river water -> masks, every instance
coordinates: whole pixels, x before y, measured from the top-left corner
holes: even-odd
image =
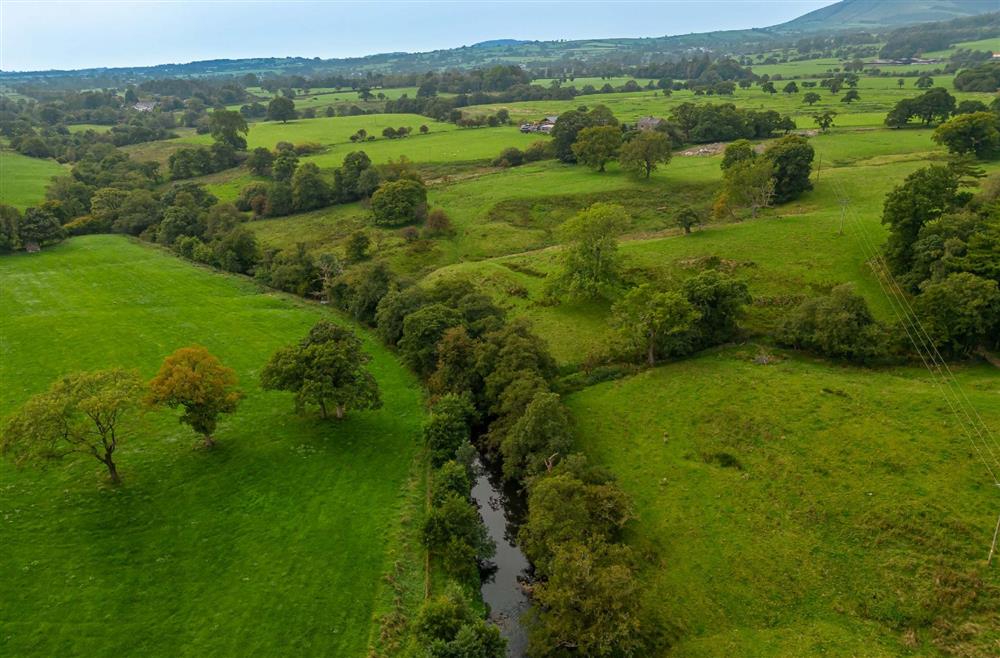
[[[526,511],[526,502],[523,495],[504,481],[497,467],[488,464],[476,463],[478,475],[472,490],[472,494],[490,536],[496,542],[496,553],[492,565],[484,574],[481,589],[482,597],[490,612],[490,620],[499,627],[508,644],[507,653],[508,658],[523,658],[527,653],[527,634],[519,618],[530,606],[529,598],[521,585],[530,575],[530,564],[515,542],[518,526]]]

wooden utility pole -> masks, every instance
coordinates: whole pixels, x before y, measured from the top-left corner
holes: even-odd
[[[998,516],[998,519],[988,557],[987,564],[989,566],[996,549],[998,534],[1000,534],[1000,516]]]

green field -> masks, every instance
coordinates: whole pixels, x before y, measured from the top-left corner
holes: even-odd
[[[0,148],[0,202],[22,209],[41,202],[45,197],[45,190],[52,177],[67,173],[65,168],[52,159],[32,158],[5,148]]]
[[[274,349],[300,338],[318,318],[339,319],[320,308],[283,295],[264,293],[246,280],[212,273],[119,236],[79,237],[39,254],[0,258],[0,414],[7,413],[63,373],[116,366],[137,367],[145,378],[154,374],[164,356],[184,345],[202,344],[236,370],[247,396],[236,413],[220,423],[216,451],[194,449],[195,436],[169,412],[134,417],[128,428],[134,439],[120,450],[121,488],[108,488],[101,465],[91,459],[55,465],[43,472],[0,465],[0,523],[4,547],[0,555],[0,655],[109,655],[186,656],[363,655],[375,631],[373,616],[393,597],[385,592],[382,577],[390,568],[408,481],[417,450],[423,403],[416,382],[376,340],[364,337],[386,405],[379,412],[356,412],[340,423],[295,415],[289,394],[261,392],[256,377]],[[419,565],[411,551],[405,559]]]
[[[569,397],[582,450],[613,470],[634,500],[638,516],[631,539],[641,556],[648,598],[663,626],[681,637],[669,656],[805,656],[994,655],[1000,636],[1000,576],[984,564],[996,516],[997,492],[924,369],[873,371],[834,366],[775,351],[771,365],[755,365],[758,348],[751,346],[712,353],[655,369],[626,380],[595,386]],[[958,379],[988,425],[1000,424],[1000,380],[994,367],[958,368]]]

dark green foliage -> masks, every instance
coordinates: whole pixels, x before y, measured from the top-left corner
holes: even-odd
[[[65,232],[54,215],[50,212],[39,208],[28,208],[18,223],[17,231],[21,244],[26,246],[30,243],[35,243],[40,246],[52,244],[59,242],[65,238]]]
[[[702,314],[681,294],[674,291],[658,291],[648,284],[643,284],[631,290],[612,307],[612,323],[617,330],[621,351],[629,358],[643,360],[650,366],[655,366],[657,359],[683,355],[692,351],[696,338],[696,326]]]
[[[888,114],[885,120],[885,124],[890,127],[897,128],[904,126],[914,117],[918,118],[926,125],[936,120],[940,122],[946,121],[956,109],[956,100],[944,88],[938,87],[927,91],[918,97],[900,100]]]
[[[213,248],[215,260],[220,268],[226,271],[247,274],[251,274],[255,265],[260,257],[260,250],[254,233],[243,227],[236,227],[229,231],[213,244]]]
[[[571,420],[557,393],[537,393],[500,442],[500,452],[503,458],[503,473],[509,479],[516,480],[542,472],[570,452],[572,445]]]
[[[250,153],[245,162],[245,164],[252,173],[258,176],[269,176],[271,173],[271,168],[274,161],[274,155],[267,148],[261,147],[257,147]]]
[[[495,551],[495,545],[489,537],[477,510],[465,497],[452,493],[444,496],[438,505],[433,506],[427,516],[423,528],[423,542],[431,552],[441,557],[445,569],[454,575],[467,574],[476,562],[492,557]]]
[[[744,308],[752,302],[746,283],[714,270],[707,270],[685,281],[682,289],[687,299],[700,314],[700,318],[696,324],[697,344],[703,348],[735,340],[739,333],[739,321],[743,316]]]
[[[616,157],[621,146],[622,140],[621,130],[616,126],[610,125],[599,125],[581,129],[578,133],[576,140],[571,147],[576,160],[600,172],[605,171],[606,163]]]
[[[293,251],[282,251],[270,250],[264,253],[262,258],[255,271],[255,278],[265,285],[302,296],[308,295],[318,290],[320,282],[320,272],[314,260],[302,244],[298,244]]]
[[[917,170],[886,196],[881,223],[888,225],[889,233],[885,249],[887,261],[894,274],[904,274],[910,270],[913,264],[913,246],[922,227],[928,222],[939,217],[954,206],[959,183],[958,178],[952,170],[943,166],[934,165]]]
[[[236,150],[245,150],[247,146],[245,136],[249,131],[249,127],[245,119],[238,111],[217,110],[211,113],[209,120],[210,132],[214,140],[226,144]]]
[[[532,656],[562,656],[566,646],[572,646],[579,655],[597,657],[641,655],[643,644],[640,619],[641,603],[641,588],[634,569],[630,550],[624,545],[599,542],[586,543],[561,543],[556,549],[547,572],[548,578],[535,585],[533,594],[537,611],[532,612],[530,626]]]
[[[360,322],[371,325],[375,323],[378,305],[392,287],[394,276],[384,263],[378,262],[359,267],[337,279],[332,290],[327,291],[333,301]]]
[[[426,302],[426,296],[422,289],[417,287],[411,287],[400,290],[397,286],[392,286],[378,303],[375,316],[376,330],[380,338],[386,345],[395,346],[402,336],[404,318],[419,308]]]
[[[694,227],[702,223],[702,218],[700,213],[689,206],[682,206],[677,212],[675,216],[675,221],[678,226],[683,229],[685,234],[690,234]]]
[[[427,195],[426,188],[421,182],[408,179],[402,179],[385,183],[372,195],[371,206],[374,223],[379,226],[399,226],[421,221],[426,217],[427,207]]]
[[[978,66],[961,71],[955,78],[954,83],[955,88],[960,91],[996,92],[1000,87],[1000,62],[993,61],[984,63]]]
[[[701,143],[721,141],[732,141],[739,138],[758,139],[770,137],[776,132],[794,129],[795,125],[792,119],[773,110],[751,110],[741,109],[730,103],[714,104],[699,104],[687,102],[672,108],[670,116],[671,120],[682,132],[685,142]]]
[[[426,648],[426,655],[430,658],[503,658],[506,654],[506,643],[500,635],[497,627],[476,617],[462,592],[453,588],[440,595],[425,602],[419,612],[414,624],[417,636]]]
[[[423,307],[407,316],[403,323],[403,333],[398,345],[400,354],[404,361],[419,374],[425,377],[431,374],[436,368],[438,355],[437,344],[447,329],[463,324],[463,318],[460,312],[442,303],[434,303]]]
[[[433,475],[432,492],[432,504],[437,505],[449,496],[457,495],[468,499],[471,488],[471,483],[468,471],[463,464],[452,459],[443,463]]]
[[[522,548],[541,575],[549,575],[558,547],[569,544],[592,545],[617,540],[624,526],[634,517],[626,495],[607,476],[590,470],[577,456],[557,466],[551,474],[532,479],[529,484],[529,509],[527,519],[521,527],[519,537]]]
[[[583,129],[600,126],[617,126],[618,122],[607,108],[601,104],[589,111],[573,110],[565,112],[558,117],[551,133],[552,139],[552,146],[555,157],[564,162],[571,163],[577,161],[577,156],[573,149],[579,134]]]
[[[362,350],[361,341],[352,332],[327,321],[319,321],[299,343],[282,348],[275,352],[261,373],[261,385],[266,390],[281,390],[294,392],[296,396],[296,409],[301,411],[311,404],[319,407],[323,418],[328,417],[328,406],[332,405],[337,418],[341,420],[349,409],[379,409],[382,403],[379,388],[374,378],[365,367],[371,357]]]
[[[475,409],[466,395],[449,394],[441,397],[434,405],[424,425],[423,433],[424,441],[430,452],[432,464],[437,467],[454,458],[457,451],[469,441],[472,423],[476,415]]]
[[[345,256],[349,262],[357,263],[365,260],[368,256],[368,251],[371,241],[367,234],[361,231],[356,231],[349,238],[345,247]]]
[[[945,146],[952,153],[959,155],[971,154],[980,159],[990,159],[1000,154],[1000,115],[986,110],[958,115],[938,126],[933,135],[934,141]]]
[[[912,267],[902,278],[911,289],[917,289],[919,283],[927,279],[941,279],[954,272],[970,272],[978,276],[1000,282],[1000,224],[1000,213],[995,210],[991,213],[980,213],[968,211],[948,213],[927,222],[921,229],[912,249],[913,256]]]
[[[811,167],[815,152],[804,136],[790,135],[779,139],[768,146],[761,157],[772,163],[774,182],[774,199],[776,203],[783,203],[797,198],[805,191],[812,189],[812,184],[810,180]]]
[[[339,202],[344,203],[371,196],[379,186],[380,177],[377,171],[372,165],[371,160],[364,151],[349,152],[345,157],[342,166],[335,171],[334,195]]]
[[[267,110],[267,119],[273,121],[280,121],[284,123],[296,117],[294,102],[289,98],[283,96],[279,96],[270,101]]]
[[[5,253],[13,251],[21,247],[19,235],[19,227],[21,220],[21,214],[18,209],[12,206],[4,204],[0,204],[0,253]]]
[[[618,253],[617,235],[628,225],[628,218],[621,206],[605,203],[596,203],[565,222],[559,229],[568,243],[563,254],[563,270],[550,285],[552,293],[578,298],[590,299],[611,295],[619,282],[620,272],[620,257]]]
[[[871,362],[885,353],[885,332],[872,315],[864,298],[854,292],[850,285],[845,284],[834,288],[829,295],[805,300],[784,319],[778,333],[779,341],[792,347],[814,351],[826,356],[860,362]]]
[[[720,166],[723,170],[727,170],[735,164],[739,162],[756,159],[756,153],[753,145],[748,139],[738,139],[727,145],[724,151],[722,161]]]
[[[298,157],[294,150],[288,149],[279,150],[272,163],[271,168],[273,176],[276,181],[285,182],[291,181],[296,169],[298,165]]]
[[[967,272],[951,273],[941,281],[925,281],[921,286],[921,293],[916,300],[916,311],[934,344],[944,353],[952,355],[968,355],[980,346],[992,348],[1000,344],[1000,292],[996,281],[982,278]]]
[[[313,163],[305,163],[297,168],[291,180],[292,194],[292,203],[294,210],[298,212],[311,210],[325,206],[330,202],[331,191],[329,186],[320,174],[318,166]]]

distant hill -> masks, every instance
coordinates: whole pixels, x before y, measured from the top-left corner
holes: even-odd
[[[530,43],[530,41],[513,39],[494,39],[476,43],[471,46],[473,48],[487,48],[500,47],[513,46]]]
[[[788,32],[810,32],[853,29],[867,29],[876,30],[928,22],[944,21],[997,11],[1000,6],[996,0],[843,0],[835,4],[813,11],[791,21],[776,26],[772,29]]]
[[[538,70],[553,65],[558,68],[572,66],[572,62],[592,63],[601,61],[639,63],[659,61],[672,56],[690,56],[703,53],[738,54],[785,46],[800,35],[862,30],[883,35],[911,25],[965,19],[998,10],[998,0],[843,0],[788,22],[770,27],[655,37],[544,41],[521,40],[508,38],[488,40],[468,46],[416,53],[396,52],[349,58],[331,59],[296,57],[272,57],[234,60],[228,59],[128,68],[100,68],[72,71],[0,71],[0,82],[12,83],[20,80],[73,78],[85,80],[88,87],[112,86],[154,77],[205,77],[254,73],[310,76],[319,73],[335,73],[358,76],[370,73],[417,73],[448,68],[468,68],[515,64]],[[958,41],[958,32],[940,37]]]

